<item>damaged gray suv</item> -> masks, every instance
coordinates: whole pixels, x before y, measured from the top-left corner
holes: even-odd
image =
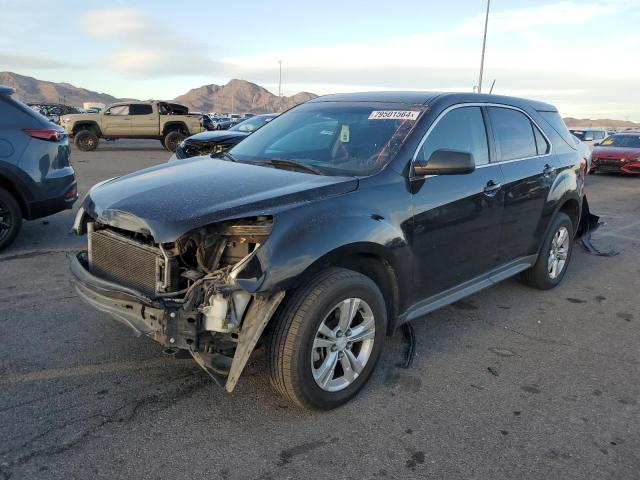
[[[375,93],[322,96],[284,113],[226,153],[160,165],[95,185],[86,197],[75,221],[75,231],[88,237],[88,249],[72,258],[71,268],[78,293],[88,303],[169,349],[188,351],[202,368],[229,392],[233,390],[253,350],[260,344],[267,348],[270,377],[276,390],[296,405],[329,410],[351,399],[369,379],[380,356],[385,339],[403,324],[517,274],[531,287],[550,289],[562,282],[571,258],[573,240],[583,214],[585,166],[556,109],[551,105],[515,98],[473,94]]]

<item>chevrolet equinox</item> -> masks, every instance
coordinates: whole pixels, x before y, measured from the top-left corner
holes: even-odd
[[[556,108],[540,102],[482,94],[403,92],[378,92],[322,96],[285,112],[226,153],[159,165],[93,186],[76,217],[75,232],[88,235],[88,248],[71,259],[71,268],[78,293],[85,301],[174,352],[185,349],[208,374],[229,392],[233,390],[251,353],[258,344],[266,345],[273,388],[293,403],[306,408],[331,409],[351,399],[371,377],[385,340],[399,326],[517,274],[535,289],[550,289],[562,282],[571,258],[573,239],[581,218],[585,167]]]

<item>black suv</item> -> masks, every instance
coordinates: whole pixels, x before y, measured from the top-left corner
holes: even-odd
[[[31,220],[46,216],[71,207],[77,198],[77,188],[74,169],[69,165],[69,147],[67,134],[61,127],[53,124],[45,117],[33,109],[11,97],[15,90],[9,87],[0,85],[0,251],[13,241],[20,230],[23,218]]]
[[[79,294],[89,303],[167,347],[188,350],[199,365],[230,392],[258,341],[266,344],[274,389],[297,405],[328,410],[349,400],[366,382],[378,361],[385,338],[401,325],[516,274],[535,288],[548,289],[560,284],[571,258],[573,239],[581,218],[585,167],[556,109],[549,104],[492,95],[395,92],[334,95],[317,98],[282,114],[216,160],[198,158],[157,166],[94,186],[84,201],[73,228],[80,234],[88,233],[88,250],[73,257],[71,267]]]

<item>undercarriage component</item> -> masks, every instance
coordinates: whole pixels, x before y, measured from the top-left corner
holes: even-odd
[[[240,330],[238,343],[225,387],[228,392],[233,391],[242,372],[250,356],[267,324],[275,312],[285,295],[285,291],[281,291],[273,295],[263,294],[256,294],[247,312],[243,321],[242,329]]]
[[[407,346],[406,355],[404,361],[398,364],[399,367],[406,369],[410,368],[412,364],[416,354],[416,336],[415,331],[411,323],[406,322],[402,326],[402,332],[406,342],[407,342]]]

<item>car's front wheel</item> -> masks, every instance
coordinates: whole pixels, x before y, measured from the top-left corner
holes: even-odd
[[[295,291],[274,320],[269,345],[269,356],[272,384],[278,392],[293,403],[304,408],[325,409],[335,408],[351,399],[365,384],[373,371],[381,353],[386,333],[387,323],[386,309],[383,296],[376,284],[369,278],[357,272],[340,268],[330,268],[317,275],[305,286]]]
[[[75,134],[75,144],[79,150],[84,151],[93,151],[97,149],[99,144],[99,140],[97,135],[91,130],[81,130]]]

